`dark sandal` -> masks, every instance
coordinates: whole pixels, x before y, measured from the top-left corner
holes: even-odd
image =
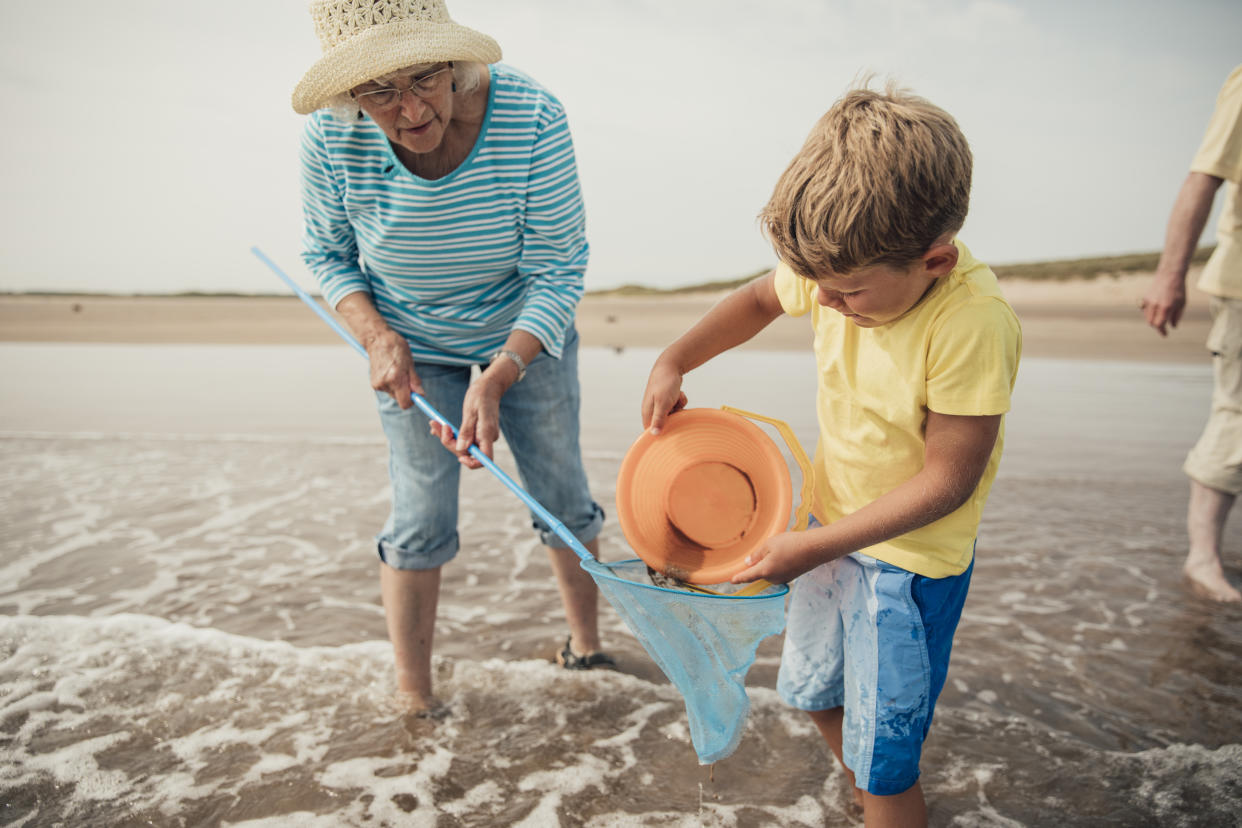
[[[572,636],[567,639],[565,646],[557,655],[557,662],[565,669],[571,670],[610,669],[616,669],[616,662],[610,655],[601,651],[592,652],[581,656],[573,653],[570,645]]]

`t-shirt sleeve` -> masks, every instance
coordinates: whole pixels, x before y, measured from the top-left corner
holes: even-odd
[[[1232,72],[1219,93],[1214,111],[1200,147],[1191,164],[1191,171],[1207,174],[1236,183],[1242,183],[1242,65]]]
[[[777,296],[786,314],[796,317],[804,315],[812,310],[815,304],[815,283],[799,276],[784,262],[780,262],[775,269],[774,285]]]
[[[933,332],[928,353],[927,408],[946,415],[983,416],[1008,412],[1021,351],[1021,329],[1015,314],[1003,300],[997,297],[985,296],[974,298],[948,313]]]

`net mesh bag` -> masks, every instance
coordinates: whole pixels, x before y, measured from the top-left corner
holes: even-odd
[[[744,682],[761,640],[784,630],[786,585],[774,585],[753,596],[713,595],[656,586],[650,582],[647,566],[639,559],[610,563],[585,560],[581,563],[654,661],[684,697],[692,743],[701,764],[709,764],[729,756],[738,746],[748,717],[749,703]]]

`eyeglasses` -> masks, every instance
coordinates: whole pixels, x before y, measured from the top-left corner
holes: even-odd
[[[439,76],[446,72],[451,71],[452,66],[446,66],[434,71],[412,79],[409,88],[404,90],[393,87],[387,87],[361,92],[350,92],[354,99],[360,102],[365,102],[370,106],[377,109],[386,109],[398,105],[407,91],[420,98],[427,98],[434,94],[441,85]]]

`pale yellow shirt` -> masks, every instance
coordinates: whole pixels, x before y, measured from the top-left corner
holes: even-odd
[[[1227,298],[1242,299],[1242,78],[1242,77],[1242,64],[1233,70],[1220,91],[1214,112],[1201,145],[1191,165],[1191,170],[1226,180],[1225,201],[1217,228],[1217,248],[1201,273],[1197,286],[1206,293]]]
[[[811,313],[818,370],[817,410],[820,435],[815,458],[815,517],[824,525],[862,508],[920,471],[924,465],[926,416],[929,410],[944,414],[981,416],[1007,413],[1021,351],[1021,331],[1016,315],[1002,296],[993,271],[974,259],[964,245],[956,241],[960,256],[956,269],[937,280],[916,306],[890,324],[863,329],[816,301],[816,285],[782,264],[776,269],[775,288],[784,310],[793,317]],[[983,477],[968,502],[946,517],[892,540],[860,551],[912,572],[935,578],[959,574],[969,566],[983,507],[997,470],[1004,442],[1003,425]]]

